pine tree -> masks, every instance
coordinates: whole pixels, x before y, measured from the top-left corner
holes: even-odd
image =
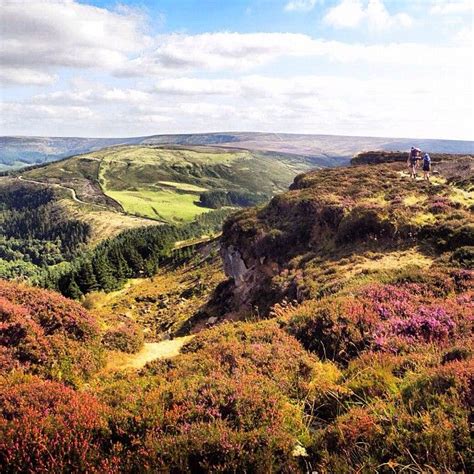
[[[116,246],[113,246],[107,253],[110,264],[114,271],[114,275],[119,282],[123,281],[131,276],[131,271],[122,253],[118,250]]]
[[[95,276],[93,267],[90,260],[85,260],[82,264],[75,278],[76,282],[80,289],[84,294],[95,290],[99,289],[99,285]]]
[[[92,265],[93,269],[99,288],[107,292],[117,288],[117,281],[113,274],[113,271],[104,253],[100,253],[93,258]]]
[[[62,294],[72,299],[79,299],[83,294],[80,289],[75,280],[73,274],[69,274],[61,278],[58,284],[60,290]]]

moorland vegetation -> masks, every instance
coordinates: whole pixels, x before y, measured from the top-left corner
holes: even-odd
[[[0,344],[5,362],[0,380],[0,462],[8,471],[69,472],[326,472],[473,472],[474,462],[471,428],[474,399],[474,366],[473,351],[474,277],[472,269],[473,217],[472,176],[459,176],[449,182],[439,174],[432,184],[411,181],[398,163],[310,172],[297,177],[289,192],[273,198],[267,206],[242,211],[227,218],[220,246],[229,280],[218,285],[209,303],[201,308],[188,331],[196,335],[186,342],[179,355],[171,359],[156,360],[139,369],[105,372],[101,366],[110,349],[135,352],[144,339],[135,326],[122,327],[123,320],[114,320],[47,291],[4,282],[0,289]],[[196,266],[196,259],[181,257],[179,267]],[[213,315],[215,326],[206,328],[200,323]]]

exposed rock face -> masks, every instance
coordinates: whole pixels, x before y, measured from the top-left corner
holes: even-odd
[[[233,279],[236,287],[242,286],[245,282],[245,276],[249,273],[249,269],[246,265],[239,250],[232,245],[221,248],[221,253],[223,261],[224,269],[226,276]]]
[[[264,298],[260,298],[262,294],[268,294],[268,289],[271,285],[271,279],[280,272],[279,265],[275,262],[271,262],[264,258],[256,258],[248,253],[244,258],[242,253],[235,245],[221,246],[221,255],[223,260],[225,275],[231,279],[232,290],[232,301],[229,302],[233,312],[237,313],[257,311],[265,313],[268,308],[268,305]],[[265,287],[265,291],[261,290]]]

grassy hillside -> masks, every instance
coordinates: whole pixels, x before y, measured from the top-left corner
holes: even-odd
[[[469,168],[460,167],[460,172],[468,175],[446,178],[438,174],[430,183],[410,180],[404,164],[394,163],[371,166],[360,166],[344,169],[330,169],[313,172],[297,177],[289,192],[274,198],[266,208],[243,211],[225,224],[223,241],[225,253],[235,267],[228,269],[235,278],[237,308],[259,306],[261,311],[285,295],[290,298],[316,297],[358,282],[382,278],[387,269],[385,263],[395,261],[395,271],[411,265],[443,265],[450,261],[468,265],[472,264],[472,253],[474,221],[473,217],[474,195],[470,186]],[[272,290],[262,293],[260,283]],[[235,262],[243,259],[244,265],[241,269]],[[409,257],[403,259],[404,252],[409,252]],[[246,274],[248,267],[253,270]]]
[[[211,209],[199,204],[201,194],[211,191],[244,192],[263,202],[276,193],[285,190],[295,175],[312,167],[314,163],[311,159],[290,155],[258,153],[240,150],[200,147],[121,146],[82,155],[25,172],[20,179],[43,182],[73,189],[78,199],[87,203],[92,203],[111,209],[121,210],[128,214],[169,222],[183,222],[191,220],[196,216]]]
[[[176,262],[170,262],[159,269],[155,275],[149,278],[133,279],[129,280],[122,290],[105,294],[101,292],[93,292],[86,296],[85,304],[94,315],[106,320],[112,315],[132,320],[144,328],[145,337],[148,342],[159,341],[164,338],[188,331],[192,324],[190,324],[202,306],[206,304],[215,288],[225,279],[216,243],[198,246],[194,254],[189,258],[181,259]]]

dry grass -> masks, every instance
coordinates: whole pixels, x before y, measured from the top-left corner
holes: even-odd
[[[102,320],[113,321],[117,319],[131,319],[143,326],[147,342],[158,342],[162,337],[164,332],[173,333],[182,327],[201,307],[207,303],[215,287],[225,279],[220,260],[217,256],[200,262],[195,260],[184,266],[176,268],[167,267],[160,269],[154,277],[146,279],[138,279],[130,280],[124,289],[103,296],[100,301],[91,311]]]
[[[98,243],[106,238],[112,237],[127,229],[135,228],[152,225],[158,225],[159,222],[152,220],[103,209],[104,208],[98,208],[93,205],[84,206],[67,199],[60,202],[67,211],[68,215],[72,218],[78,219],[91,225],[92,230],[91,243],[93,245]]]

